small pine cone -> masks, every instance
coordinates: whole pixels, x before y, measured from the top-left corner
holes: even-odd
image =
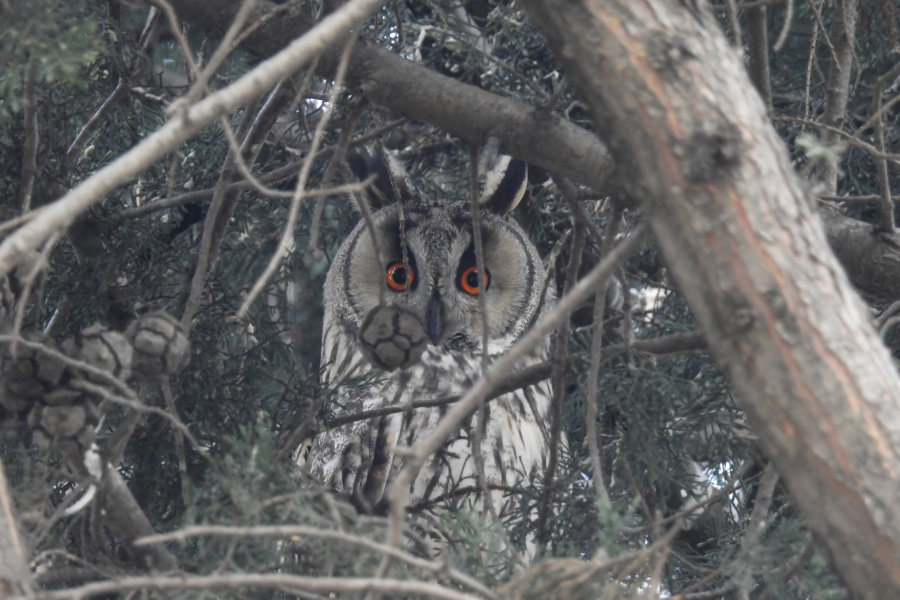
[[[132,360],[134,351],[126,335],[108,329],[99,324],[95,324],[81,331],[83,336],[80,350],[77,354],[77,358],[110,374],[122,380],[126,380],[130,377]],[[96,379],[88,374],[88,379],[94,380]]]
[[[22,411],[30,407],[35,400],[49,390],[53,389],[60,381],[66,368],[60,361],[43,353],[19,346],[17,359],[12,357],[9,347],[4,348],[2,359],[2,385],[0,385],[0,405],[13,412]],[[51,342],[33,334],[27,334],[23,337],[32,341],[40,341],[52,348]]]
[[[82,452],[86,450],[94,440],[96,435],[95,431],[102,415],[101,411],[88,395],[77,390],[64,386],[47,394],[35,403],[28,415],[27,423],[33,430],[33,440],[37,446],[45,450],[52,445],[59,451],[64,448],[76,450]]]
[[[421,357],[426,347],[428,340],[425,328],[420,319],[411,311],[400,305],[391,304],[377,306],[367,314],[359,330],[360,347],[368,360],[375,366],[387,371],[406,368],[417,362]]]
[[[126,335],[134,350],[132,362],[132,370],[135,375],[150,378],[176,374],[186,366],[190,358],[190,344],[179,322],[166,313],[152,313],[143,316],[132,322],[127,331]]]

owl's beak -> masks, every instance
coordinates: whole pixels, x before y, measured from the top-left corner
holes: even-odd
[[[439,299],[435,296],[429,300],[426,310],[426,328],[428,336],[432,343],[437,346],[440,340],[442,331],[441,304]]]

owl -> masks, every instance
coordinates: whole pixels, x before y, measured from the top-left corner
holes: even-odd
[[[386,153],[365,152],[347,157],[351,169],[360,180],[375,177],[364,198],[371,207],[371,229],[363,219],[342,244],[329,268],[324,289],[325,310],[321,356],[324,382],[335,390],[326,421],[385,407],[401,407],[464,394],[482,374],[484,326],[487,322],[487,353],[490,361],[506,352],[556,300],[537,249],[509,214],[525,193],[526,163],[506,157],[489,176],[479,211],[485,273],[478,273],[469,200],[441,204],[428,198],[411,186],[396,160]],[[527,487],[543,474],[548,454],[551,388],[548,381],[502,395],[486,405],[480,447],[476,442],[477,417],[471,417],[424,465],[410,489],[410,511],[484,509],[474,458],[480,456],[493,507],[502,519],[518,501],[508,494],[509,487]],[[386,489],[406,463],[400,447],[411,447],[430,433],[449,408],[446,403],[346,423],[321,433],[312,440],[305,463],[311,478],[349,498],[363,513],[384,513],[387,508]],[[549,350],[549,339],[518,364],[519,369],[546,360]]]

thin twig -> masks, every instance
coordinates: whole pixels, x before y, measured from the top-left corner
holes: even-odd
[[[747,30],[748,68],[752,83],[759,93],[765,105],[767,114],[772,115],[772,94],[769,64],[768,26],[767,11],[766,7],[759,7],[745,10],[746,17],[748,24]]]
[[[891,98],[888,102],[883,104],[866,122],[854,131],[853,136],[857,137],[871,127],[875,122],[883,117],[885,113],[894,107],[900,100],[900,92]]]
[[[170,422],[191,444],[195,451],[202,456],[208,457],[208,449],[198,442],[189,430],[177,417],[162,409],[156,407],[144,405],[140,400],[119,396],[113,393],[105,387],[94,384],[86,380],[74,380],[69,384],[75,389],[79,389],[101,397],[105,400],[139,411],[158,415]]]
[[[472,230],[477,273],[479,279],[478,288],[478,300],[482,326],[481,373],[485,371],[490,363],[489,345],[490,329],[487,306],[487,291],[488,281],[484,255],[478,185],[479,179],[478,165],[479,159],[477,146],[469,145],[469,189]],[[523,558],[512,543],[506,530],[502,527],[485,474],[484,452],[482,452],[487,416],[486,399],[482,399],[478,407],[475,431],[475,447],[473,455],[477,481],[483,498],[483,505],[487,510],[491,520],[491,525],[502,539],[507,551],[513,553],[518,563],[525,565]]]
[[[50,237],[39,255],[32,265],[30,270],[21,279],[22,288],[17,303],[16,311],[13,319],[12,336],[13,340],[10,346],[10,352],[13,357],[17,357],[17,347],[21,340],[21,330],[28,300],[34,283],[40,274],[48,265],[48,257],[60,236],[56,234]]]
[[[165,14],[168,21],[170,32],[178,44],[180,48],[186,65],[189,70],[189,74],[193,74],[195,77],[199,74],[198,69],[191,50],[187,41],[182,34],[175,11],[169,3],[165,0],[147,0],[151,3],[155,5],[162,10]]]
[[[868,195],[849,196],[829,195],[818,195],[817,199],[833,202],[869,202],[881,200],[882,195],[870,194]]]
[[[214,248],[220,215],[228,198],[227,187],[233,174],[233,165],[237,164],[236,155],[240,154],[240,148],[236,146],[229,146],[216,186],[216,192],[210,205],[205,218],[200,247],[188,297],[181,320],[182,327],[188,335],[191,330],[193,319],[199,309],[203,293],[209,272],[216,259]],[[246,131],[250,127],[252,111],[251,106],[246,106],[239,129]]]
[[[737,8],[742,10],[768,6],[785,2],[785,0],[752,0],[738,3]],[[710,9],[716,12],[727,12],[728,8],[727,4],[718,5],[716,4],[711,4]]]
[[[769,463],[765,468],[761,477],[753,510],[743,536],[739,556],[735,559],[736,567],[736,573],[733,579],[737,592],[736,596],[738,600],[750,600],[750,590],[753,582],[752,561],[752,556],[756,553],[767,524],[767,519],[772,500],[772,496],[779,477],[778,473],[773,464]]]
[[[459,31],[464,35],[453,35],[437,27],[429,26],[424,26],[424,30],[432,30],[440,32],[444,35],[451,36],[457,41],[461,42],[485,58],[507,71],[519,80],[524,83],[540,98],[545,102],[551,97],[540,85],[520,72],[513,66],[506,63],[485,50],[467,38],[466,32]]]
[[[80,130],[66,152],[64,161],[66,173],[70,172],[91,136],[100,128],[113,109],[127,94],[129,90],[128,82],[124,77],[120,77],[117,86]]]
[[[138,218],[150,213],[183,205],[187,203],[211,199],[215,192],[215,188],[193,191],[168,199],[160,199],[138,207],[123,210],[111,217],[118,221]],[[257,181],[264,185],[277,183],[293,176],[302,168],[302,163],[296,162],[283,166],[264,174],[254,175]],[[355,139],[349,144],[349,148],[357,147],[381,136],[386,132],[406,123],[409,119],[403,118],[394,121],[365,135]],[[310,190],[305,192],[306,196],[333,195],[350,192],[344,185],[329,189]],[[243,180],[239,182],[230,183],[227,189],[229,193],[251,189],[253,184]],[[316,160],[334,154],[335,146],[320,150],[316,155]],[[0,225],[0,231],[7,226],[8,221]],[[28,218],[32,218],[37,211],[33,211]]]
[[[225,117],[220,117],[219,121],[223,132],[229,144],[231,152],[230,157],[233,161],[233,164],[244,178],[246,182],[250,184],[250,188],[265,196],[280,198],[294,198],[295,192],[287,192],[266,186],[254,176],[248,164],[244,159],[241,149],[244,144],[238,141]]]
[[[190,499],[190,483],[187,470],[187,464],[183,434],[180,429],[174,429],[173,433],[175,437],[176,451],[181,482],[181,489],[182,499],[185,509],[191,506]],[[171,414],[173,419],[180,422],[174,397],[168,379],[161,380],[161,386],[168,410]]]
[[[486,370],[490,362],[489,349],[489,327],[486,298],[486,287],[487,281],[485,268],[478,189],[478,148],[469,144],[469,197],[473,243],[475,252],[478,283],[478,304],[481,321],[481,374]],[[497,522],[497,515],[485,478],[484,456],[482,452],[486,415],[486,406],[483,398],[477,410],[473,456],[476,474],[476,480],[484,498],[483,502],[493,522]]]
[[[828,33],[821,16],[819,7],[815,6],[814,0],[806,0],[815,18],[818,29],[821,31],[823,38],[831,54],[834,65],[838,72],[843,72],[834,46],[829,39]]]
[[[739,52],[743,53],[743,46],[742,35],[738,16],[737,7],[735,0],[726,0],[727,9],[732,36],[732,44]]]
[[[787,0],[786,14],[782,26],[777,39],[772,48],[773,52],[780,52],[786,41],[792,22],[794,11],[794,0]]]
[[[808,54],[805,78],[803,102],[804,110],[803,119],[806,120],[809,118],[811,106],[811,85],[812,71],[815,64],[816,55],[816,51],[819,35],[819,28],[817,24],[813,26],[812,38]],[[805,126],[801,129],[805,130]]]
[[[8,593],[13,592],[9,587],[21,585],[25,587],[24,591],[30,591],[33,584],[27,562],[30,552],[26,553],[27,546],[23,542],[19,529],[20,525],[14,511],[15,502],[8,484],[2,461],[0,461],[0,507],[4,533],[8,536],[4,542],[4,586]],[[8,579],[10,574],[14,574],[19,581],[12,582]]]
[[[890,178],[887,160],[879,157],[876,161],[880,194],[880,206],[878,231],[890,234],[895,233],[894,214],[894,206],[891,194]],[[884,120],[880,117],[875,120],[875,143],[878,150],[883,153],[885,152]],[[883,78],[879,78],[873,93],[873,112],[878,113],[881,107]],[[894,69],[900,74],[900,63]]]
[[[295,193],[291,205],[287,221],[284,228],[284,232],[274,253],[264,271],[256,281],[246,297],[237,313],[239,319],[245,319],[250,306],[260,294],[293,245],[294,231],[301,207],[305,189],[312,167],[313,159],[320,146],[324,133],[325,128],[332,115],[341,91],[349,60],[356,38],[352,37],[347,43],[341,56],[329,101],[315,129],[309,151],[299,175]]]
[[[33,65],[28,68],[25,82],[23,116],[25,137],[23,142],[21,175],[19,183],[17,203],[21,212],[26,214],[31,208],[32,198],[35,178],[37,171],[36,159],[39,142],[39,128],[38,124],[36,92],[37,82],[36,67]]]
[[[343,124],[332,157],[323,174],[320,185],[324,188],[330,185],[339,165],[344,161],[351,142],[352,135],[357,123],[364,113],[365,103],[361,103],[353,108]],[[328,194],[319,194],[314,208],[310,226],[309,241],[307,247],[307,253],[312,256],[317,249],[321,219]]]
[[[809,120],[786,116],[778,116],[771,119],[776,122],[793,122],[817,128],[837,135],[843,138],[848,145],[864,150],[872,156],[876,158],[880,158],[897,165],[900,165],[900,154],[896,154],[883,152],[874,146],[865,142],[854,136],[835,127]]]
[[[304,537],[333,540],[350,544],[383,554],[392,556],[414,567],[446,576],[488,598],[497,598],[497,594],[473,578],[449,566],[443,562],[432,561],[417,557],[396,548],[347,532],[300,525],[288,525],[240,527],[217,525],[188,526],[177,531],[149,536],[136,541],[135,545],[141,546],[155,543],[182,542],[190,538],[204,536],[253,537],[278,537],[287,538]]]
[[[511,371],[519,360],[523,358],[546,339],[549,334],[579,306],[593,294],[599,281],[608,276],[619,263],[643,245],[649,230],[645,224],[640,224],[629,237],[620,244],[603,260],[578,282],[570,293],[561,298],[556,307],[540,320],[513,346],[490,367],[457,404],[451,408],[430,434],[410,449],[406,465],[389,488],[391,531],[389,538],[390,544],[395,546],[400,543],[403,522],[410,486],[427,458],[432,455],[473,411],[502,375]]]
[[[129,151],[94,174],[44,210],[41,219],[31,221],[5,239],[0,246],[0,274],[7,275],[28,252],[39,246],[54,232],[64,230],[86,210],[114,189],[129,182],[135,174],[142,171],[221,115],[230,112],[252,100],[320,53],[333,41],[363,21],[373,11],[380,7],[383,0],[350,0],[338,10],[323,19],[307,33],[287,46],[284,50],[262,63],[235,83],[211,95],[187,109],[183,115],[173,119]]]
[[[43,207],[40,207],[19,216],[0,223],[0,233],[16,228],[20,225],[29,221],[41,214]]]
[[[538,541],[546,545],[550,536],[548,525],[550,517],[550,509],[553,493],[553,485],[559,460],[561,433],[561,422],[566,389],[565,380],[567,368],[568,346],[571,327],[571,320],[567,318],[562,321],[557,331],[553,355],[553,371],[551,377],[552,400],[551,400],[549,429],[551,437],[549,441],[549,452],[543,476],[543,491],[538,505],[537,534]],[[586,227],[582,221],[574,216],[575,211],[570,209],[572,213],[573,227],[573,238],[565,277],[564,294],[568,294],[575,286],[580,268],[586,235]],[[577,202],[564,194],[567,202]]]
[[[254,0],[244,0],[228,29],[211,58],[202,72],[197,72],[197,65],[193,64],[193,70],[196,74],[196,83],[184,99],[187,104],[192,104],[201,96],[208,91],[208,84],[209,80],[221,64],[234,48],[232,44],[255,4]]]
[[[685,332],[649,339],[637,340],[630,346],[631,350],[658,356],[702,351],[706,349],[705,339],[700,332]],[[555,361],[547,360],[505,375],[485,397],[485,402],[489,402],[511,392],[534,385],[550,378]],[[418,400],[407,404],[385,406],[329,419],[325,422],[326,429],[333,429],[350,423],[388,415],[412,411],[417,409],[448,405],[459,401],[462,397],[457,395],[432,399]],[[629,346],[625,344],[616,344],[602,349],[602,358],[606,359],[613,356],[624,354],[629,350]]]
[[[591,358],[585,393],[585,416],[586,432],[592,469],[592,481],[597,499],[604,507],[611,507],[611,502],[605,485],[600,450],[599,438],[597,429],[599,394],[599,377],[603,350],[604,320],[606,305],[606,292],[607,282],[603,281],[595,295],[591,352]],[[605,228],[600,255],[602,257],[609,253],[615,236],[621,223],[622,211],[614,204],[611,208]]]
[[[65,590],[43,591],[39,595],[9,596],[8,600],[78,600],[95,596],[115,594],[133,590],[181,591],[192,590],[238,590],[248,588],[259,588],[269,590],[301,590],[334,593],[347,593],[374,590],[402,597],[414,596],[429,597],[444,600],[475,600],[479,597],[461,593],[441,585],[413,580],[385,579],[354,577],[312,577],[291,575],[280,573],[263,574],[234,574],[207,576],[178,575],[169,577],[157,575],[128,577],[102,582],[96,582]]]

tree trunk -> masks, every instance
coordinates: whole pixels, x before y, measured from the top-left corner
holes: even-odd
[[[713,354],[727,373],[761,445],[777,467],[812,528],[830,552],[832,561],[858,599],[900,598],[900,383],[889,355],[871,327],[869,315],[828,246],[820,218],[808,199],[735,51],[727,43],[712,15],[698,2],[662,0],[524,0],[591,112],[596,127],[631,180],[669,265],[706,336]]]

